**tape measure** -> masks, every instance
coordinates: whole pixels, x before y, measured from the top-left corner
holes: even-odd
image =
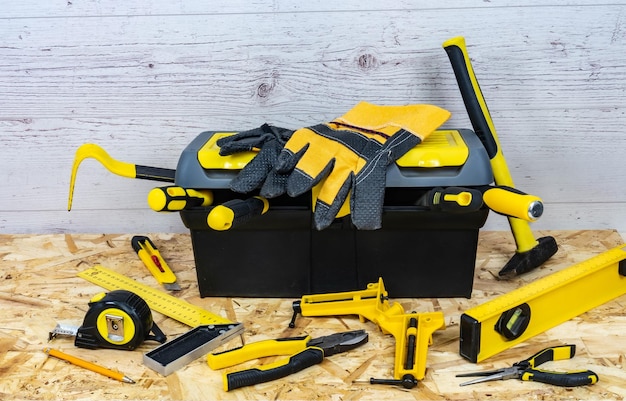
[[[161,343],[165,343],[166,337],[154,322],[150,309],[145,301],[137,295],[129,291],[123,290],[117,290],[107,293],[101,293],[92,298],[89,304],[89,308],[80,327],[57,325],[54,330],[50,332],[49,339],[62,335],[75,337],[75,346],[92,349],[105,348],[132,350],[148,340],[153,340]]]
[[[626,243],[622,245],[538,280],[465,311],[460,320],[460,355],[472,362],[479,362],[596,307],[626,293]]]
[[[232,323],[230,320],[205,310],[173,296],[138,282],[130,278],[99,265],[93,267],[79,273],[78,276],[92,283],[109,290],[119,290],[121,289],[133,292],[142,298],[151,309],[192,327],[210,324],[223,324]]]

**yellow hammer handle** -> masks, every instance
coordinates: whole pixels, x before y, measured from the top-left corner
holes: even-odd
[[[494,187],[483,192],[483,201],[491,210],[504,215],[528,221],[535,221],[543,214],[543,204],[541,199],[534,195],[526,194],[508,187]]]

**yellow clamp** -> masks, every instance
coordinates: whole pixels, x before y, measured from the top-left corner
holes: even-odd
[[[295,327],[295,318],[299,312],[304,316],[319,316],[358,315],[362,322],[368,320],[378,325],[383,333],[392,335],[396,340],[395,349],[394,378],[399,381],[408,376],[421,381],[425,375],[428,346],[432,343],[432,335],[436,330],[445,329],[445,323],[443,313],[439,312],[415,313],[405,313],[404,309],[400,303],[389,303],[388,294],[384,287],[383,281],[380,277],[378,282],[368,284],[365,290],[326,294],[306,295],[299,301],[293,302],[294,316],[289,327]]]

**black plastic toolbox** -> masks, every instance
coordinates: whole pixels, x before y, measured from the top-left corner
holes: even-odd
[[[180,211],[182,221],[190,229],[199,286],[200,296],[267,297],[299,297],[306,294],[359,290],[382,277],[389,292],[393,297],[471,297],[479,229],[485,224],[489,209],[465,213],[434,212],[415,205],[417,200],[427,191],[434,187],[458,186],[471,187],[491,184],[493,180],[489,159],[480,141],[471,130],[437,131],[421,145],[420,153],[404,162],[404,167],[398,164],[389,166],[382,229],[371,231],[355,230],[348,216],[336,220],[329,228],[319,231],[313,228],[310,193],[294,198],[284,196],[270,200],[270,208],[267,213],[226,231],[215,231],[207,226],[207,216],[212,207],[201,207]],[[214,131],[201,133],[182,153],[176,172],[176,184],[183,187],[212,189],[215,205],[233,199],[246,199],[249,195],[236,194],[228,189],[229,182],[238,172],[237,168],[226,167],[215,155]],[[208,148],[213,153],[214,165],[203,163],[200,156]],[[447,150],[463,153],[462,158],[454,157],[448,163]]]

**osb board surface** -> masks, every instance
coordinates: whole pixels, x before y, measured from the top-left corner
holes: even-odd
[[[199,298],[189,235],[150,234],[152,239],[176,274],[184,289],[178,295],[185,300],[245,325],[244,342],[305,334],[316,336],[347,330],[366,328],[371,340],[357,350],[327,358],[320,364],[281,380],[229,392],[223,392],[221,372],[211,371],[203,357],[165,378],[143,365],[142,355],[154,347],[148,342],[134,351],[78,349],[69,338],[59,338],[47,343],[48,333],[58,322],[79,325],[87,309],[87,301],[103,289],[76,277],[77,273],[96,264],[101,264],[158,289],[159,287],[130,247],[130,235],[78,235],[0,236],[0,399],[67,400],[159,399],[168,400],[301,400],[323,399],[327,400],[504,399],[624,399],[626,395],[626,329],[625,296],[620,297],[482,362],[477,367],[458,355],[459,318],[463,311],[522,285],[596,255],[624,242],[615,231],[561,231],[536,233],[556,236],[560,251],[540,269],[509,281],[499,280],[496,274],[516,249],[509,232],[481,232],[472,299],[393,299],[409,311],[443,311],[447,327],[434,333],[433,344],[428,350],[426,378],[410,391],[399,387],[365,384],[370,377],[392,378],[394,344],[392,336],[384,335],[369,322],[362,323],[355,317],[299,318],[296,329],[288,329],[293,299]],[[463,371],[507,366],[547,346],[565,343],[577,344],[577,355],[573,360],[556,362],[546,367],[554,369],[591,369],[601,377],[596,385],[572,389],[514,380],[459,387],[461,380],[454,375]],[[137,384],[124,384],[46,356],[41,350],[48,345],[124,373],[135,380]],[[155,322],[172,338],[186,332],[189,327],[154,312]],[[228,344],[228,348],[240,345],[242,340],[237,339]]]

